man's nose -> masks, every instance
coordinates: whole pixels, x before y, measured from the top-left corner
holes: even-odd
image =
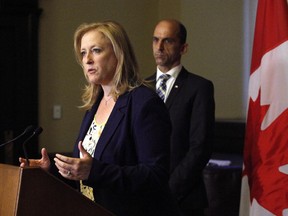
[[[158,41],[156,46],[158,50],[163,50],[164,46],[163,42],[162,41]]]

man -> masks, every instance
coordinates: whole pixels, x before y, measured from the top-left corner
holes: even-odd
[[[172,192],[177,199],[180,209],[182,215],[197,216],[204,215],[204,210],[207,205],[207,199],[205,187],[202,175],[202,172],[208,161],[211,155],[214,130],[215,115],[214,92],[213,83],[206,79],[195,74],[188,72],[181,64],[181,56],[187,52],[188,45],[186,42],[186,28],[178,20],[162,20],[155,27],[153,38],[153,52],[157,67],[157,72],[147,79],[155,81],[157,92],[159,91],[169,111],[172,123],[171,146],[171,175],[169,184]],[[163,79],[159,76],[163,74],[168,74],[166,85],[162,86]]]

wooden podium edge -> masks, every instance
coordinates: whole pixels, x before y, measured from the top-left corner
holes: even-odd
[[[5,201],[4,204],[0,204],[0,214],[2,216],[10,215],[19,216],[48,216],[52,215],[57,216],[67,215],[88,216],[116,216],[100,205],[92,201],[78,191],[51,174],[37,167],[27,167],[23,168],[11,165],[0,164],[0,178],[4,177],[4,179],[0,179],[0,183],[4,183],[4,185],[0,185],[0,202]],[[5,205],[3,208],[1,205]]]
[[[13,165],[0,164],[0,215],[15,215],[17,210],[18,200],[18,193],[20,185],[20,175],[21,177],[20,171],[21,173],[20,167],[12,166]]]

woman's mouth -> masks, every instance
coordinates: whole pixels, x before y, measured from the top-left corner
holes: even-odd
[[[96,71],[96,69],[90,68],[90,70],[89,68],[87,72],[89,73],[89,74],[97,72]]]

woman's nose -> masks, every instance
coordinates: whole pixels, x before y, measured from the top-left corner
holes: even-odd
[[[91,53],[89,51],[86,55],[85,60],[86,65],[87,64],[91,64],[93,62]]]

